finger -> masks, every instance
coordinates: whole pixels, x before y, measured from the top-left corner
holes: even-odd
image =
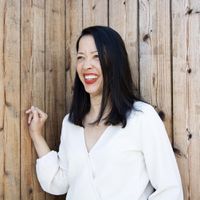
[[[28,118],[28,124],[30,124],[33,117],[33,114],[31,113]]]
[[[41,117],[46,119],[48,116],[48,115],[37,107],[35,107],[35,108],[38,112]]]
[[[33,114],[33,118],[38,119],[39,118],[38,113],[35,107],[33,106],[32,105],[31,110]]]
[[[34,108],[38,111],[38,113],[42,114],[41,115],[45,113],[40,109],[37,107]]]
[[[27,114],[31,112],[31,109],[29,109],[24,112]]]

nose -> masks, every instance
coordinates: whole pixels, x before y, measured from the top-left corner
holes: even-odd
[[[86,59],[84,63],[83,64],[83,69],[88,70],[86,69],[91,69],[92,67],[92,63],[90,59]]]

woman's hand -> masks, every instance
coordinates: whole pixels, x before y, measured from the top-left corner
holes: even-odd
[[[48,115],[38,108],[33,106],[25,112],[27,113],[25,114],[28,114],[28,118],[29,132],[32,139],[33,140],[38,137],[39,137],[43,136],[40,134],[42,134],[42,130],[46,121],[48,117]]]
[[[26,111],[26,114],[28,114],[28,122],[30,135],[32,139],[37,153],[39,157],[41,157],[45,155],[49,152],[50,152],[50,149],[43,136],[42,135],[42,130],[44,126],[45,122],[46,121],[48,117],[46,113],[43,112],[43,111],[36,107],[32,106],[31,108]]]

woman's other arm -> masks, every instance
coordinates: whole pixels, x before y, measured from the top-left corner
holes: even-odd
[[[142,137],[143,151],[146,165],[148,173],[151,183],[155,189],[155,191],[149,198],[149,200],[167,200],[171,199],[176,200],[183,200],[183,194],[180,175],[174,154],[163,123],[156,112],[152,107],[148,106],[145,112],[145,115],[143,119],[142,132]]]

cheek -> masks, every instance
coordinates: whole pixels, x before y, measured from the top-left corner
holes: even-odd
[[[80,79],[81,77],[81,66],[82,65],[78,64],[76,66],[76,71],[78,74]]]
[[[102,69],[100,63],[98,63],[100,62],[96,63],[95,67],[96,65],[96,68],[101,76],[103,76],[102,73]]]

